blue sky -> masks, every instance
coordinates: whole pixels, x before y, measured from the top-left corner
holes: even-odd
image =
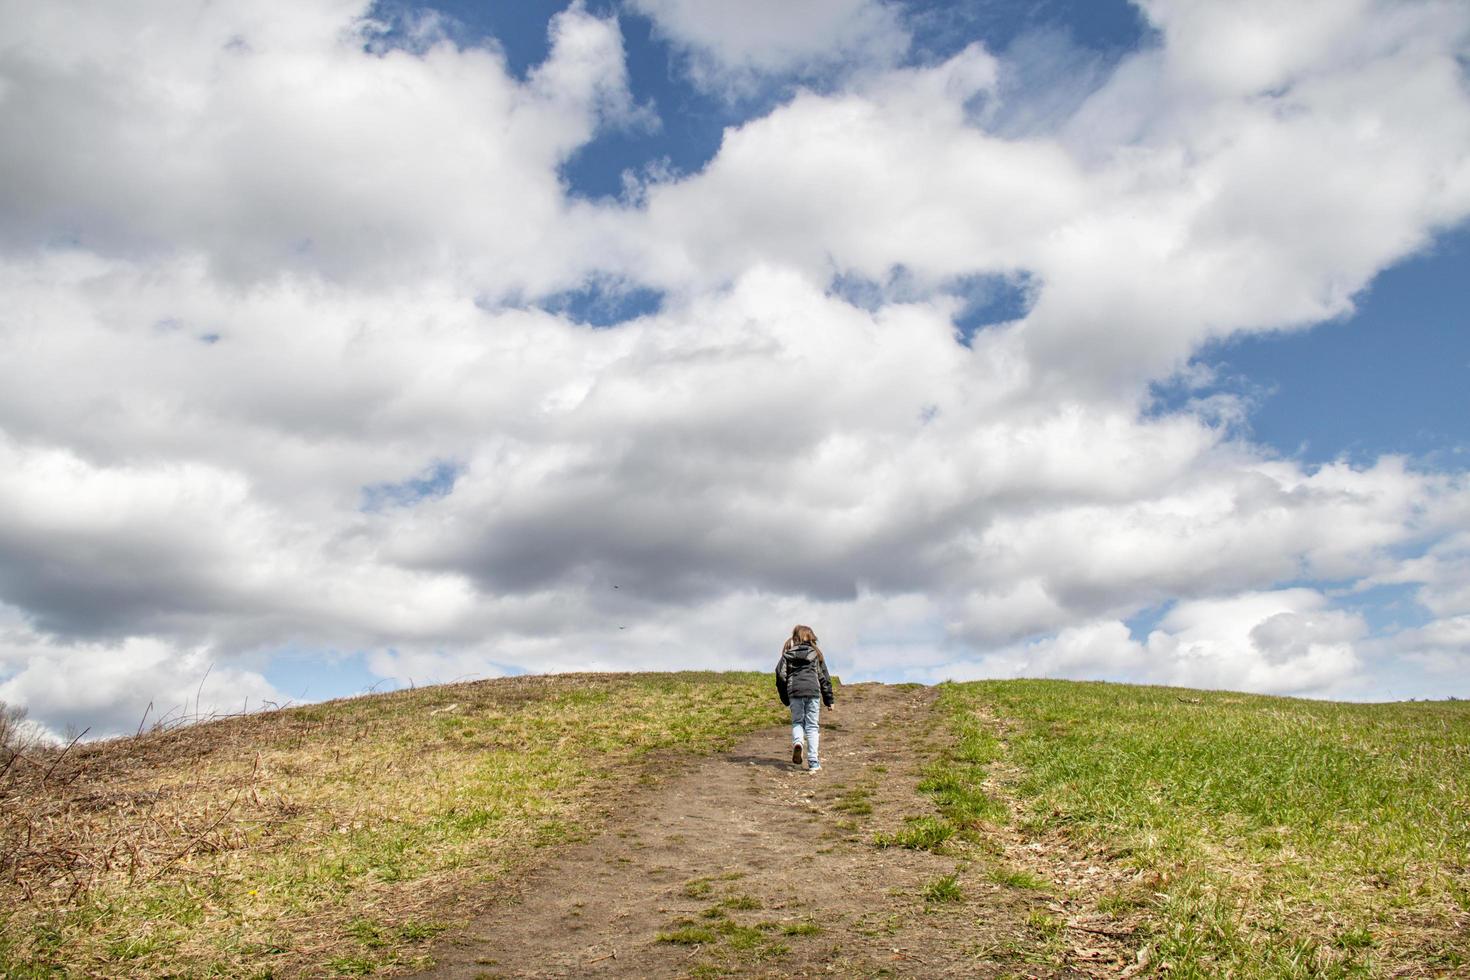
[[[1003,675],[1097,678],[1355,699],[1470,695],[1470,337],[1464,313],[1470,255],[1470,10],[1436,3],[1253,5],[1177,0],[1003,3],[640,0],[501,3],[194,3],[172,16],[57,3],[0,19],[0,279],[9,301],[0,325],[0,700],[25,705],[47,729],[130,730],[147,702],[315,699],[403,685],[536,671],[764,667],[793,621],[815,625],[844,677],[926,681]]]
[[[1466,300],[1470,297],[1470,233],[1459,229],[1440,235],[1428,250],[1380,273],[1357,299],[1351,315],[1303,330],[1241,338],[1205,349],[1199,360],[1215,369],[1224,382],[1259,399],[1250,419],[1251,435],[1282,453],[1320,463],[1339,458],[1367,459],[1386,453],[1408,453],[1430,468],[1463,469],[1470,446],[1470,337]]]

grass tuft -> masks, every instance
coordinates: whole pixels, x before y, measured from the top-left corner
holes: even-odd
[[[928,883],[921,891],[921,895],[926,903],[933,904],[953,903],[963,901],[964,895],[959,885],[955,874],[948,874]]]
[[[955,834],[955,828],[942,818],[930,817],[908,818],[905,827],[891,834],[883,833],[875,835],[874,844],[880,848],[897,847],[941,853],[946,843]]]
[[[820,934],[823,930],[818,924],[811,922],[786,923],[780,927],[781,934],[788,936],[807,936]]]
[[[1047,881],[1028,871],[1004,867],[996,866],[987,870],[986,877],[991,881],[1006,887],[1029,890],[1044,891],[1050,890],[1050,885]]]
[[[867,786],[860,786],[844,792],[833,805],[833,810],[855,816],[861,816],[870,815],[873,811],[872,796],[874,788]]]

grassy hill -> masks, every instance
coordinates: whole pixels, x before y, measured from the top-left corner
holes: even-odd
[[[621,797],[684,753],[710,751],[771,718],[770,682],[753,673],[529,677],[416,689],[248,716],[75,748],[52,770],[53,758],[11,767],[0,789],[0,972],[5,977],[186,975],[244,977],[363,974],[412,963],[423,942],[468,910],[463,901],[533,860],[537,851],[585,834]]]
[[[462,922],[551,849],[595,832],[616,808],[634,805],[683,759],[731,745],[740,735],[784,720],[765,674],[686,673],[519,678],[419,689],[284,710],[23,757],[0,774],[0,976],[336,976],[394,972],[425,963],[428,939]],[[926,814],[872,844],[948,851],[993,866],[1006,883],[1090,903],[1137,954],[1137,973],[1176,976],[1446,976],[1470,967],[1470,703],[1354,705],[1111,684],[1014,681],[943,685],[933,719],[949,736],[915,787]],[[1029,944],[1013,951],[1017,964],[1057,962],[1062,928],[1038,914]]]
[[[1312,977],[1470,975],[1470,702],[1363,705],[1097,683],[1014,681],[948,685],[939,703],[961,736],[958,750],[935,771],[961,787],[980,783],[1008,804],[1010,831],[1024,840],[1040,875],[1067,879],[1067,859],[1082,855],[1098,870],[1089,880],[1062,883],[1091,890],[1098,907],[1137,927],[1143,961],[1178,976]]]

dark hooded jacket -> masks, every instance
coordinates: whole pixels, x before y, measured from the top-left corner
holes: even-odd
[[[833,690],[825,660],[815,647],[809,644],[796,644],[784,652],[776,667],[775,676],[778,693],[783,704],[789,705],[791,698],[821,697],[824,705],[830,707],[834,704]]]

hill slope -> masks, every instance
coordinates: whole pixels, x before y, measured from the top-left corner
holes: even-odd
[[[1024,681],[917,687],[845,686],[827,722],[825,773],[811,778],[783,761],[788,735],[768,677],[749,673],[520,678],[420,689],[233,719],[22,760],[0,776],[0,972],[7,976],[332,976],[437,968],[444,976],[813,972],[985,975],[1226,975],[1316,976],[1452,974],[1470,963],[1470,705],[1451,703],[1363,706],[1117,685]]]

